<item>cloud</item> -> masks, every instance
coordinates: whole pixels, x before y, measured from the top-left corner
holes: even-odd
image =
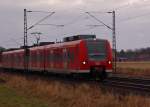
[[[42,40],[52,41],[56,39],[60,39],[66,36],[82,33],[94,33],[100,38],[105,38],[111,41],[112,37],[112,32],[104,27],[98,27],[93,29],[89,29],[87,25],[94,24],[101,24],[84,13],[87,11],[106,11],[116,9],[116,20],[117,40],[118,48],[121,49],[136,48],[145,46],[146,47],[150,45],[147,41],[150,41],[149,32],[149,25],[150,21],[149,20],[150,16],[146,15],[129,21],[129,17],[139,16],[149,12],[150,8],[149,6],[150,2],[149,0],[4,0],[0,4],[0,8],[1,18],[0,16],[1,23],[0,27],[1,31],[1,35],[0,44],[5,47],[15,47],[19,45],[14,41],[14,38],[17,42],[22,43],[23,31],[23,9],[26,8],[29,10],[38,10],[55,11],[56,13],[50,18],[41,23],[63,24],[72,23],[63,28],[51,26],[37,26],[29,32],[29,37],[31,32],[36,31],[41,31],[43,34]],[[112,16],[113,15],[109,14],[91,13],[101,20],[110,26],[112,25]],[[37,13],[28,14],[28,26],[34,23],[48,14]],[[30,44],[34,41],[34,37],[30,37]],[[127,21],[123,22],[121,21],[127,18]],[[138,41],[136,42],[133,45],[133,41]],[[140,38],[143,37],[143,39]]]

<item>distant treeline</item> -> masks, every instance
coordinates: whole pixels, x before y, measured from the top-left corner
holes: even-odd
[[[117,59],[120,61],[150,61],[150,47],[146,48],[144,48],[133,50],[125,50],[127,51],[122,50],[119,52],[117,52]]]

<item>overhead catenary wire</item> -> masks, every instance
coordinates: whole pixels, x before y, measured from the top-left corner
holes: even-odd
[[[39,25],[43,26],[41,25],[45,26],[49,26],[62,27],[66,27],[74,24],[84,19],[81,19],[82,15],[83,16],[82,14],[78,16],[72,20],[66,23],[62,24],[37,24]],[[85,17],[84,18],[85,20]],[[86,18],[87,18],[87,17],[86,16]]]
[[[34,24],[34,27],[35,25],[51,25],[51,26],[56,26],[56,27],[64,27],[65,25],[56,25],[56,24],[38,24],[47,18],[51,15],[49,15],[40,20],[41,20]],[[91,25],[90,28],[85,28],[85,29],[82,29],[75,32],[86,31],[86,30],[90,30],[103,25],[97,25],[97,26],[94,26],[92,27]],[[82,16],[80,15],[80,17],[76,18],[76,21],[79,21],[80,18]],[[22,40],[23,39],[23,37],[18,39],[17,40]],[[15,39],[13,39],[13,42],[15,42],[16,43],[16,40]],[[12,39],[9,40],[9,43],[11,41],[12,42]],[[74,22],[75,21],[75,19],[71,21]],[[70,23],[70,24],[73,24],[73,23]],[[30,38],[33,38],[29,36]],[[78,19],[78,20],[77,20]],[[14,41],[15,40],[15,41]],[[18,43],[17,43],[18,44]],[[20,44],[20,43],[19,43]]]
[[[85,28],[83,29],[77,30],[73,32],[66,33],[65,35],[75,34],[76,32],[80,32],[83,31],[81,32],[85,31],[89,30],[87,31],[94,29],[98,27],[102,27],[100,26],[90,26],[89,28]]]
[[[115,22],[118,24],[128,21],[140,18],[145,16],[149,16],[150,14],[150,12],[146,13],[140,15],[138,15],[131,17],[127,17],[129,18],[123,19],[122,20]],[[124,8],[129,7],[129,4],[124,5],[113,9],[118,10]],[[105,12],[99,11],[90,11],[93,13],[101,13],[101,14]],[[149,4],[144,4],[146,5],[142,5],[139,7],[147,6],[148,5],[149,7]],[[107,12],[106,11],[106,13],[107,13]],[[93,17],[93,16],[92,15],[92,17]],[[98,19],[98,18],[97,17],[97,19]]]
[[[24,38],[22,37],[18,38],[11,38],[5,41],[1,42],[0,43],[3,44],[5,43],[5,45],[6,43],[8,47],[8,44],[15,44],[21,46],[23,44],[20,43]],[[33,39],[33,37],[31,36],[28,37],[31,39]],[[19,42],[17,41],[21,41]],[[32,43],[33,43],[33,42],[32,41]]]
[[[128,21],[133,20],[146,16],[150,15],[150,13],[146,13],[146,14],[139,15],[131,17],[129,17],[125,19],[118,21],[117,20],[117,24],[118,24]],[[68,25],[66,24],[67,25],[63,24],[66,26],[73,24],[79,21],[80,21],[80,19],[82,15],[78,17],[69,22],[68,21]],[[118,7],[118,10],[126,7],[130,5],[125,5],[123,6]],[[103,14],[104,12],[97,11],[97,13]],[[35,12],[45,12],[43,11],[32,11]],[[42,23],[40,21],[42,20],[41,18],[41,20],[37,22],[38,23]],[[34,25],[35,27],[36,24],[35,22],[35,26],[33,23],[32,27]],[[88,27],[87,30],[89,29]],[[46,13],[48,13],[47,11]],[[146,3],[146,5],[147,5],[147,4]],[[142,7],[142,6],[141,5],[141,7]],[[91,12],[92,12],[92,11],[91,10]],[[94,11],[93,12],[94,14]],[[46,17],[47,17],[47,16],[46,15]],[[54,23],[54,25],[55,25],[55,24]],[[81,31],[82,31],[82,30],[81,29]]]
[[[48,15],[43,18],[35,23],[36,24],[31,25],[27,30],[32,29],[32,28],[40,23],[54,14],[56,12],[50,12],[52,13]]]
[[[114,30],[109,26],[107,25],[102,21],[93,15],[88,12],[86,12],[87,14],[99,22],[105,26],[109,29]]]
[[[29,12],[33,12],[44,13],[51,13],[47,11],[26,11]]]
[[[78,16],[72,20],[64,24],[66,26],[72,25],[72,24],[76,23],[81,20],[81,18],[82,14]]]
[[[61,25],[53,24],[37,24],[39,25],[43,26],[41,25],[45,26],[49,26],[60,27],[64,27],[66,25],[60,24]]]
[[[116,11],[118,11],[125,8],[132,8],[130,7],[135,8],[139,8],[143,7],[148,6],[150,5],[150,3],[145,3],[148,1],[143,1],[142,4],[143,2],[142,6],[141,3],[136,5],[128,3],[127,3],[123,5],[117,6],[119,7],[117,7],[112,8]]]
[[[150,11],[149,13],[141,14],[143,15],[138,15],[133,17],[129,17],[125,19],[121,20],[117,22],[118,24],[121,23],[132,20],[140,18],[145,16],[149,16],[150,15]]]

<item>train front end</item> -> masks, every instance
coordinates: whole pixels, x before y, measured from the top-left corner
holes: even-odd
[[[80,67],[81,69],[86,71],[89,72],[92,77],[97,78],[97,77],[104,78],[108,75],[107,74],[112,72],[112,50],[108,41],[106,40],[98,39],[94,38],[96,39],[90,39],[84,40],[83,45],[84,45],[83,48],[84,46],[83,50],[81,47],[82,50],[81,57],[82,55],[81,60],[81,65]]]

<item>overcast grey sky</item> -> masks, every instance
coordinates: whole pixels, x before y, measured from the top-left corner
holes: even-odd
[[[117,43],[117,47],[120,51],[120,49],[135,49],[139,48],[150,47],[150,8],[150,0],[1,0],[0,7],[0,29],[1,33],[0,38],[0,46],[8,48],[13,47],[17,47],[23,44],[23,9],[39,11],[39,10],[44,11],[52,11],[56,12],[55,14],[43,22],[43,24],[48,24],[65,25],[64,27],[48,26],[37,26],[32,29],[28,32],[29,40],[30,45],[35,41],[35,37],[29,33],[37,31],[43,33],[41,37],[41,41],[51,41],[60,40],[66,36],[71,36],[77,34],[96,34],[98,38],[107,38],[111,43],[112,39],[112,32],[108,28],[101,26],[93,28],[87,25],[100,25],[100,23],[88,16],[85,12],[89,11],[89,12],[108,25],[112,27],[112,15],[104,12],[115,10],[116,12],[116,21]],[[28,13],[28,26],[30,26],[48,14],[44,13]]]

